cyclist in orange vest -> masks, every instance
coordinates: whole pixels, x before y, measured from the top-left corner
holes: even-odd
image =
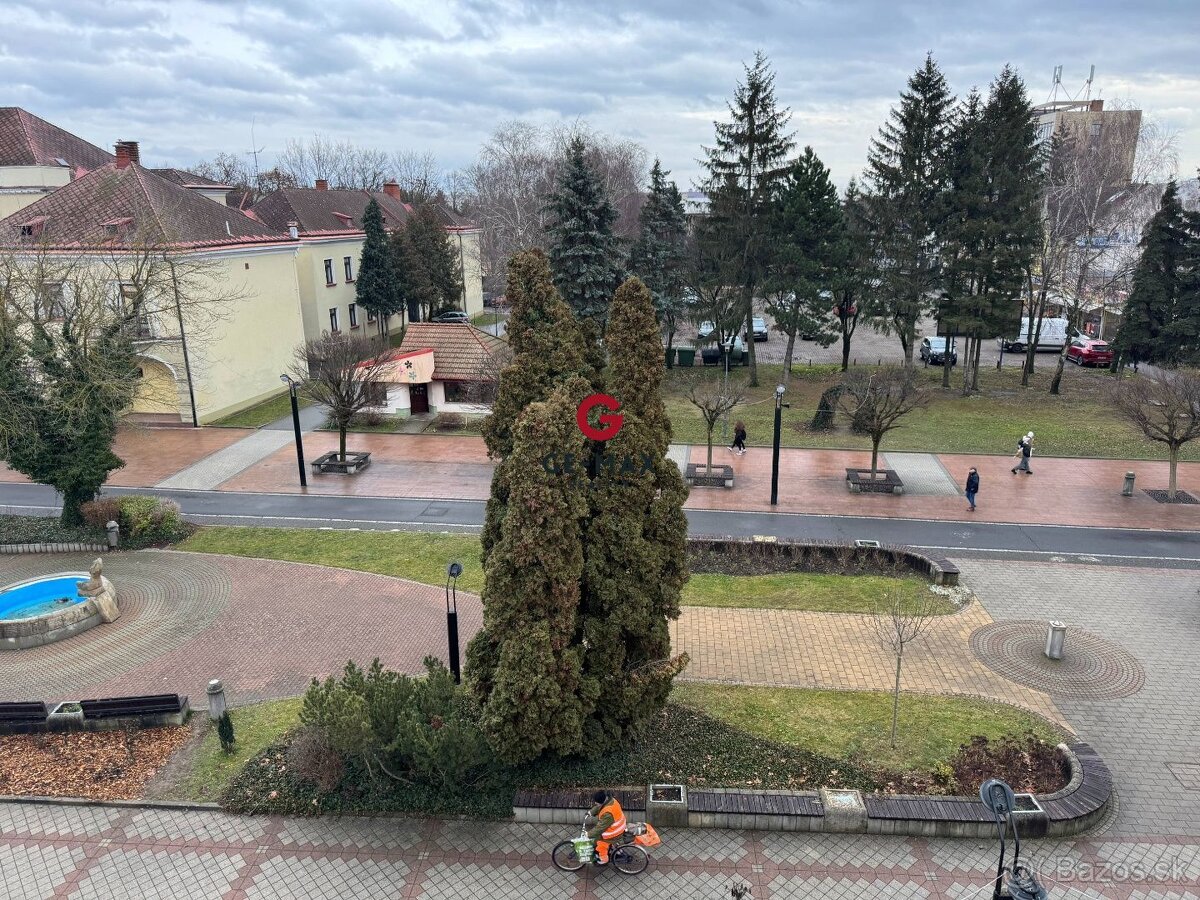
[[[596,848],[600,865],[607,865],[609,846],[613,843],[620,843],[626,831],[627,823],[625,815],[618,801],[606,791],[600,790],[592,794],[593,805],[588,814],[595,820],[595,824],[587,831],[587,836],[596,842]]]

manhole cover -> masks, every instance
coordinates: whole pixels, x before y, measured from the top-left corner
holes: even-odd
[[[1115,699],[1132,695],[1142,688],[1145,679],[1144,670],[1138,660],[1117,644],[1077,627],[1068,626],[1063,660],[1051,660],[1044,655],[1047,627],[1045,621],[1005,621],[984,626],[971,633],[969,641],[972,651],[984,665],[1008,679],[1058,697],[1082,700]]]

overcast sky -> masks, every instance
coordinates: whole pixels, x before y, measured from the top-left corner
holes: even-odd
[[[1006,62],[1019,68],[1034,103],[1049,99],[1053,68],[1061,63],[1066,94],[1079,95],[1091,64],[1097,67],[1092,97],[1133,99],[1153,118],[1178,132],[1181,177],[1194,177],[1200,158],[1200,2],[1196,0],[1030,0],[898,2],[894,0],[462,0],[252,0],[248,2],[120,0],[4,0],[0,34],[0,105],[19,105],[109,150],[116,139],[140,140],[143,163],[184,165],[222,150],[240,153],[251,149],[251,121],[267,166],[288,139],[318,132],[386,149],[431,150],[447,170],[465,166],[497,123],[517,117],[548,123],[583,119],[596,128],[642,142],[687,189],[698,174],[697,158],[747,61],[761,47],[775,65],[778,100],[792,108],[797,141],[813,145],[840,184],[863,167],[867,144],[926,51],[932,50],[958,95],[987,84]]]

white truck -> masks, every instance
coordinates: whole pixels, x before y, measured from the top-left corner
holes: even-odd
[[[1061,352],[1068,342],[1069,328],[1067,320],[1063,318],[1043,318],[1039,332],[1037,347],[1038,351],[1046,351]],[[1023,351],[1030,342],[1031,326],[1029,317],[1022,317],[1019,334],[1012,336],[1002,336],[997,340],[1001,350],[1018,352]]]

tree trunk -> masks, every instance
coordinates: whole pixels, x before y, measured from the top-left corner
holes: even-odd
[[[973,348],[973,361],[971,369],[972,385],[972,391],[977,392],[979,389],[978,376],[980,365],[981,340],[976,336]]]
[[[882,438],[881,434],[880,436],[872,436],[871,476],[873,481],[875,478],[877,470],[878,449]]]
[[[796,335],[794,330],[788,333],[788,340],[784,358],[784,368],[782,378],[783,383],[786,387],[790,382],[790,378],[793,360],[794,347]]]
[[[1177,469],[1179,446],[1175,444],[1169,444],[1169,474],[1168,499],[1172,501],[1176,500],[1177,488]]]
[[[1060,392],[1060,387],[1065,365],[1066,353],[1066,347],[1065,345],[1058,358],[1055,372],[1050,385],[1049,393],[1057,396]]]
[[[339,461],[345,462],[346,458],[346,450],[348,421],[339,421]]]
[[[848,371],[850,353],[851,335],[843,327],[842,342],[842,354],[841,371]]]
[[[747,291],[746,305],[745,326],[747,338],[750,372],[749,387],[755,387],[759,385],[757,369],[756,349],[753,332],[753,289]]]
[[[896,748],[896,740],[901,677],[902,656],[903,650],[901,648],[896,657],[896,664],[893,703],[890,743],[892,748]]]
[[[951,339],[947,338],[945,354],[943,361],[942,383],[942,387],[946,389],[950,388],[951,352]]]
[[[706,474],[711,474],[712,465],[713,443],[713,434],[715,426],[715,422],[708,426],[707,435],[707,459]]]
[[[81,509],[81,505],[94,499],[95,493],[88,489],[76,487],[62,491],[63,505],[60,517],[60,524],[67,527],[76,527],[84,524],[83,515]]]

